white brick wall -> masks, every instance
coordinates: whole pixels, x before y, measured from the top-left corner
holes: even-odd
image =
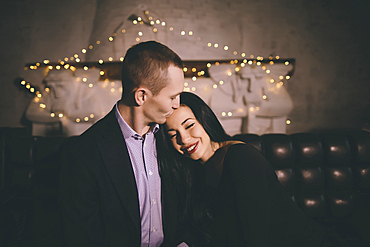
[[[1,12],[0,25],[3,31],[0,49],[1,63],[2,72],[0,80],[1,92],[8,92],[1,98],[0,105],[1,109],[0,126],[20,126],[20,118],[30,99],[26,94],[20,92],[11,82],[22,73],[22,67],[25,63],[41,61],[46,58],[55,61],[59,58],[71,55],[92,43],[95,48],[86,55],[89,60],[106,59],[110,56],[118,57],[124,54],[125,50],[135,42],[136,34],[143,26],[130,27],[125,35],[118,32],[115,53],[107,39],[122,20],[139,4],[145,4],[167,22],[167,32],[158,27],[158,35],[147,35],[168,45],[186,60],[221,59],[235,57],[231,54],[233,50],[266,57],[271,54],[296,59],[296,70],[291,80],[286,84],[294,103],[294,108],[290,116],[292,123],[288,128],[288,132],[306,131],[311,129],[341,127],[360,128],[370,115],[370,84],[368,79],[370,72],[365,66],[368,59],[369,19],[364,13],[369,4],[356,0],[348,4],[345,0],[332,1],[312,0],[228,0],[144,0],[135,2],[130,0],[83,0],[52,2],[45,0],[36,0],[31,3],[21,2],[2,1],[0,5]],[[205,47],[208,42],[221,44],[218,49]],[[193,36],[183,36],[179,34],[181,30],[194,32]],[[224,45],[229,45],[229,52],[221,50]],[[95,45],[96,40],[102,40],[102,46]],[[169,26],[175,27],[173,33],[168,30]],[[149,32],[151,28],[145,28],[144,35]]]

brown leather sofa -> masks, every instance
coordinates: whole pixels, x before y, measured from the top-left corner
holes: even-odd
[[[319,133],[275,134],[268,134],[260,136],[252,134],[241,134],[233,137],[251,144],[258,148],[272,164],[281,183],[302,210],[308,215],[319,222],[333,229],[352,246],[370,246],[370,192],[370,132],[357,130],[353,131],[343,131]],[[61,246],[61,236],[60,218],[58,207],[59,152],[72,137],[68,138],[59,136],[49,137],[39,137],[31,136],[26,129],[10,128],[0,128],[0,225],[0,246]]]

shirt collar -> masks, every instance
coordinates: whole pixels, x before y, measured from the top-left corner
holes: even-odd
[[[119,101],[118,101],[115,106],[115,115],[116,117],[122,132],[124,139],[127,139],[132,137],[136,139],[143,138],[129,126],[122,117],[118,109],[118,105]],[[154,134],[158,132],[159,128],[159,124],[156,124],[150,128],[147,134],[152,133]]]

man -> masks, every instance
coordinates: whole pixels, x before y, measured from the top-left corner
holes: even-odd
[[[122,83],[123,89],[122,98],[107,115],[78,137],[74,138],[67,146],[62,158],[60,184],[60,202],[63,225],[64,246],[175,246],[179,243],[175,238],[177,229],[176,224],[176,200],[172,190],[161,183],[156,156],[155,134],[161,124],[165,123],[167,117],[172,114],[173,110],[179,107],[179,95],[183,89],[184,77],[182,69],[182,62],[179,56],[167,47],[154,41],[150,41],[137,44],[129,49],[125,56],[122,67]]]

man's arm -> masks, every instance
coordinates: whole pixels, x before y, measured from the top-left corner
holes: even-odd
[[[60,177],[60,183],[59,200],[62,218],[62,230],[63,246],[103,246],[103,232],[100,213],[99,215],[99,202],[95,179],[92,167],[87,163],[91,158],[86,156],[83,152],[73,148],[79,145],[70,145],[64,151],[62,155]]]

